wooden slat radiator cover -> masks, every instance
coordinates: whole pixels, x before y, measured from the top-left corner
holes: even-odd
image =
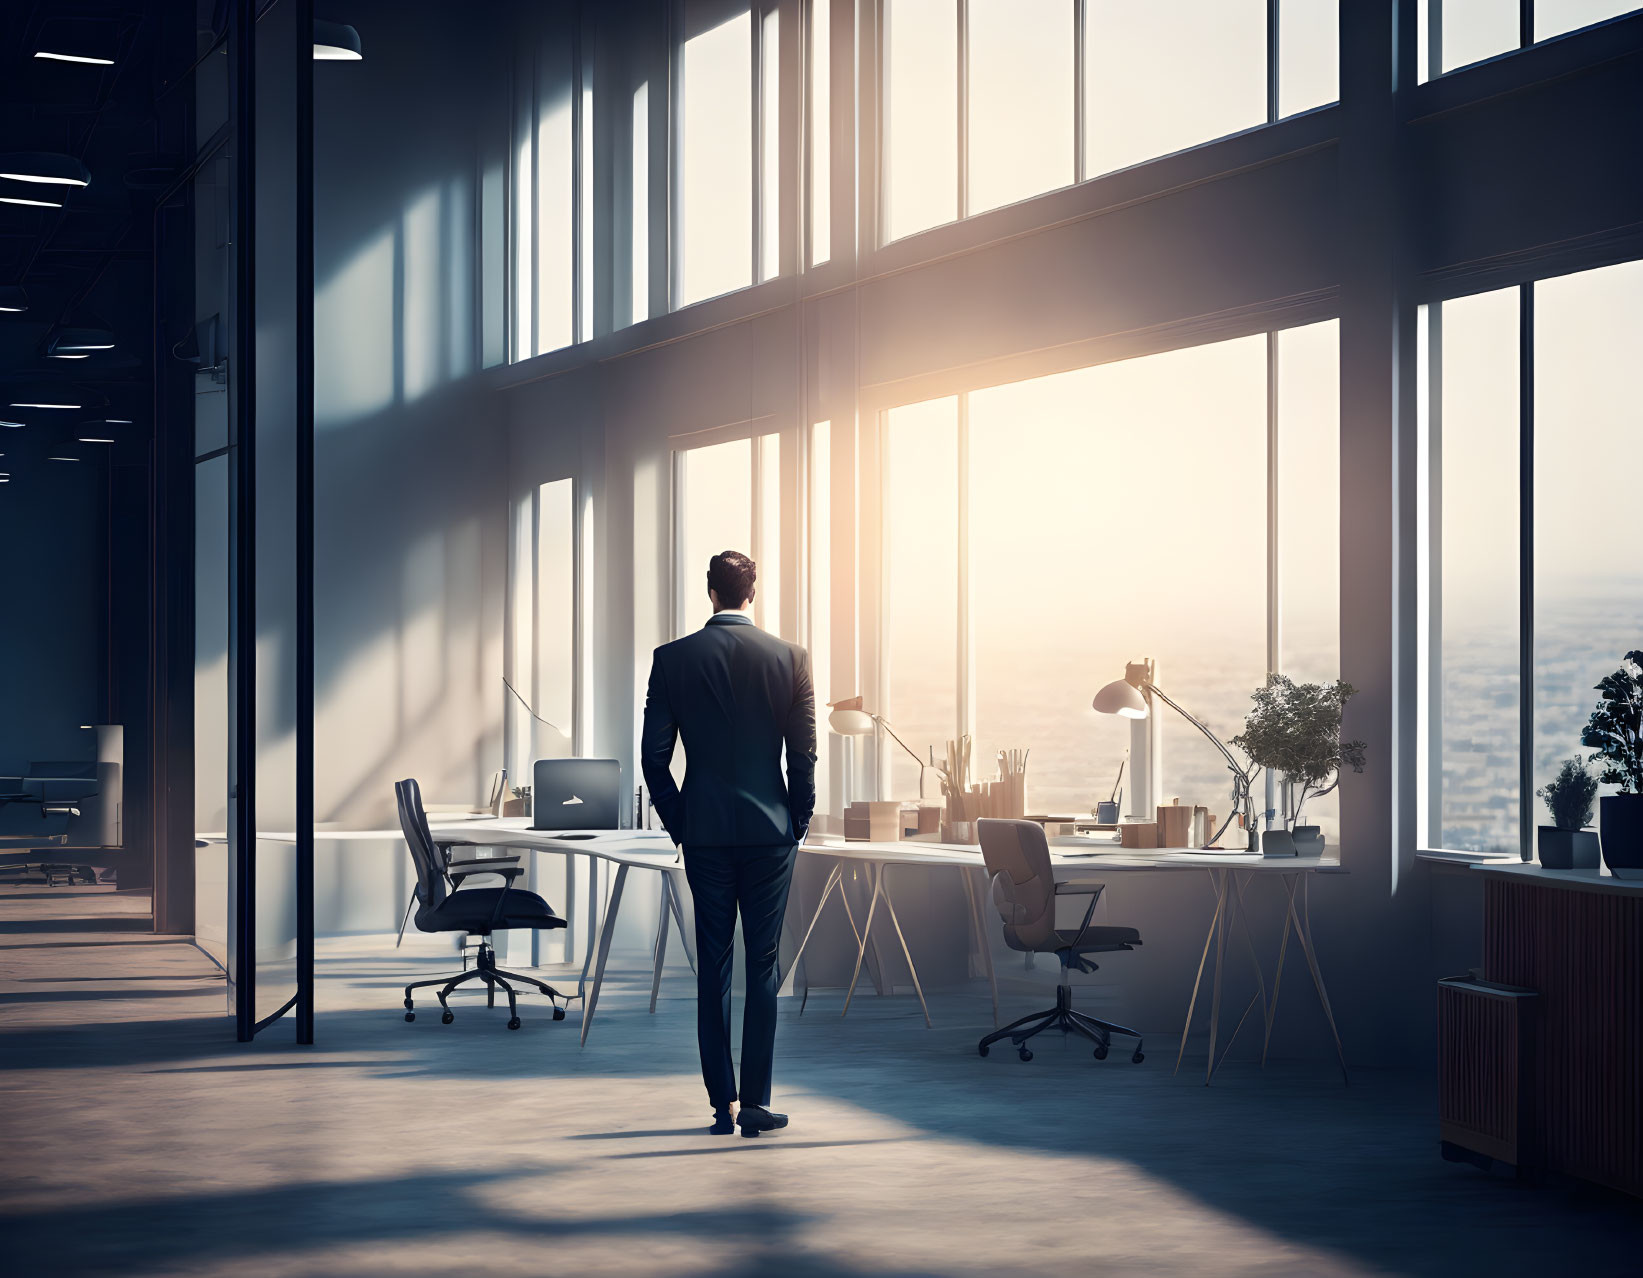
[[[1438,1025],[1440,1135],[1443,1140],[1509,1164],[1518,1165],[1534,1162],[1532,1147],[1524,1143],[1534,1132],[1533,1114],[1526,1108],[1534,1101],[1534,1014],[1538,1000],[1533,993],[1457,979],[1438,983]]]
[[[1534,1115],[1534,1157],[1549,1170],[1587,1179],[1643,1197],[1643,897],[1490,879],[1485,892],[1484,976],[1487,981],[1528,988],[1538,992],[1537,1064],[1529,1110]]]

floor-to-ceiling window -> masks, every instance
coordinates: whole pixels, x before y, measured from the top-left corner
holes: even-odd
[[[1338,11],[1335,0],[1184,0],[1166,5],[1113,0],[885,0],[882,23],[883,241],[891,240],[1194,146],[1334,101],[1338,94]]]
[[[514,362],[559,349],[593,335],[593,228],[592,60],[576,25],[558,20],[525,40],[516,56],[514,78],[514,132],[511,166],[511,273],[513,329],[510,356]]]
[[[896,732],[927,760],[930,745],[940,753],[945,741],[955,736],[960,717],[959,683],[960,479],[959,421],[961,397],[949,397],[896,407],[885,414],[882,472],[884,547],[880,616],[885,650],[880,680],[885,699],[880,711],[888,716]],[[890,794],[917,795],[921,771],[907,754],[891,745],[888,752]]]
[[[508,625],[505,659],[506,679],[501,694],[504,706],[505,762],[513,785],[530,785],[530,769],[536,759],[569,756],[575,742],[577,697],[578,555],[576,492],[574,480],[567,478],[544,483],[510,502],[510,538],[508,568]]]
[[[812,425],[807,473],[808,487],[807,571],[808,591],[807,634],[819,726],[824,723],[828,704],[837,698],[832,693],[833,650],[831,629],[833,620],[832,521],[832,424],[825,420]],[[831,759],[824,728],[819,738],[816,779],[819,812],[831,812]]]
[[[753,615],[756,623],[773,633],[781,633],[780,529],[781,525],[780,461],[781,443],[779,434],[769,433],[679,450],[676,454],[675,489],[676,515],[675,634],[682,634],[699,627],[712,612],[705,581],[710,558],[726,550],[749,555],[758,564]]]
[[[1534,792],[1551,779],[1563,759],[1589,756],[1580,735],[1599,698],[1594,686],[1638,646],[1643,630],[1643,576],[1636,557],[1635,467],[1642,382],[1634,356],[1643,340],[1643,262],[1631,262],[1443,302],[1424,308],[1424,553],[1422,846],[1452,850],[1528,853],[1534,827],[1550,820]]]
[[[808,263],[815,267],[828,261],[831,254],[831,31],[831,13],[829,0],[810,0],[808,53],[806,59],[809,94],[807,118],[809,193],[808,217],[809,233]]]
[[[1083,814],[1112,791],[1129,739],[1124,721],[1093,714],[1090,698],[1134,659],[1153,658],[1161,685],[1227,740],[1240,730],[1250,695],[1274,668],[1320,682],[1338,677],[1338,444],[1336,324],[1328,323],[1086,368],[890,409],[883,422],[883,707],[899,735],[924,756],[966,731],[974,735],[972,779],[989,779],[999,751],[1029,751],[1028,791],[1031,810]],[[1164,719],[1163,793],[1226,814],[1231,784],[1221,756],[1184,721]],[[918,771],[903,751],[889,748],[885,776],[888,795],[916,794]],[[1333,808],[1324,802],[1306,813],[1332,826]],[[1269,504],[1269,472],[1279,481]]]
[[[754,181],[762,159],[755,134],[758,100],[754,61],[763,31],[750,7],[704,3],[686,5],[685,34],[677,53],[678,187],[675,219],[676,305],[683,306],[749,286],[755,279],[754,191],[763,189]]]
[[[1418,0],[1419,79],[1424,80],[1637,10],[1630,0]]]

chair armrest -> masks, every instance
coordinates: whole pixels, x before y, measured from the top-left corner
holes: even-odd
[[[486,874],[497,874],[510,881],[524,873],[518,857],[500,857],[496,858],[454,861],[447,864],[446,871],[453,883],[459,885],[465,877]]]
[[[1105,887],[1105,883],[1083,884],[1084,885],[1056,883],[1057,895],[1088,895],[1090,899],[1077,933],[1072,943],[1074,947],[1081,944],[1090,927],[1094,912]],[[1071,890],[1065,893],[1061,890],[1065,887]]]

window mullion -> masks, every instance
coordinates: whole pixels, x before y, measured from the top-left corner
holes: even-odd
[[[1276,122],[1279,117],[1279,75],[1278,70],[1280,51],[1279,0],[1266,0],[1266,49],[1267,53],[1266,82],[1267,123]]]
[[[763,73],[763,7],[755,4],[750,10],[750,116],[752,123],[749,141],[751,148],[751,230],[750,241],[751,257],[749,278],[750,286],[761,282],[763,259]]]
[[[572,344],[588,340],[592,333],[584,331],[584,290],[590,286],[583,269],[583,237],[592,233],[584,223],[583,210],[585,150],[584,143],[584,82],[585,70],[582,27],[579,22],[574,30],[571,45],[573,64],[571,70],[571,204]]]
[[[1074,0],[1074,21],[1073,44],[1074,76],[1073,169],[1075,185],[1085,180],[1086,126],[1086,79],[1088,71],[1086,48],[1087,0]]]
[[[1266,335],[1265,353],[1266,393],[1266,662],[1268,676],[1282,671],[1281,628],[1282,581],[1279,553],[1279,429],[1278,379],[1279,333],[1269,331]],[[1274,809],[1278,796],[1277,779],[1271,769],[1265,769],[1265,810]]]
[[[975,735],[975,691],[972,599],[970,585],[970,518],[971,485],[969,411],[969,392],[961,392],[957,398],[957,524],[956,533],[957,555],[957,612],[956,625],[958,686],[957,691],[957,736]]]
[[[957,41],[957,153],[955,166],[957,175],[957,220],[964,220],[968,211],[968,168],[969,148],[968,144],[969,86],[968,72],[969,8],[968,0],[958,0],[957,7],[958,36]]]
[[[1426,400],[1426,437],[1422,451],[1426,467],[1426,542],[1424,559],[1427,578],[1425,595],[1427,668],[1425,672],[1426,728],[1424,740],[1427,753],[1425,821],[1420,826],[1421,847],[1438,848],[1443,846],[1441,803],[1443,791],[1443,743],[1442,732],[1444,651],[1442,642],[1444,614],[1443,432],[1443,303],[1435,302],[1428,307],[1424,354],[1427,373]]]
[[[531,103],[528,124],[531,143],[531,217],[528,224],[521,227],[521,235],[528,236],[530,248],[531,329],[527,346],[520,357],[527,358],[539,353],[540,335],[542,330],[540,286],[540,236],[536,233],[541,220],[542,181],[540,147],[540,50],[533,50],[530,60],[531,74]]]
[[[1535,490],[1534,483],[1535,424],[1534,401],[1534,284],[1528,282],[1520,287],[1519,330],[1519,591],[1520,699],[1519,716],[1520,854],[1525,862],[1533,859],[1534,810],[1534,628],[1535,624],[1534,569],[1535,540],[1534,535]]]

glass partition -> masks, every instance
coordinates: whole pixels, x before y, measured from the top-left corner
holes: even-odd
[[[254,471],[254,517],[242,521],[242,532],[254,529],[254,668],[252,672],[255,753],[254,818],[257,835],[254,862],[254,1020],[260,1025],[294,1002],[297,990],[297,735],[300,714],[297,676],[299,592],[312,589],[298,568],[298,432],[302,427],[294,368],[298,327],[297,86],[293,68],[300,40],[305,52],[309,43],[297,29],[298,5],[292,0],[279,0],[258,19],[256,30],[254,312],[247,318],[254,326],[258,367],[253,370],[255,412],[252,439],[236,439],[243,466],[248,444]]]

